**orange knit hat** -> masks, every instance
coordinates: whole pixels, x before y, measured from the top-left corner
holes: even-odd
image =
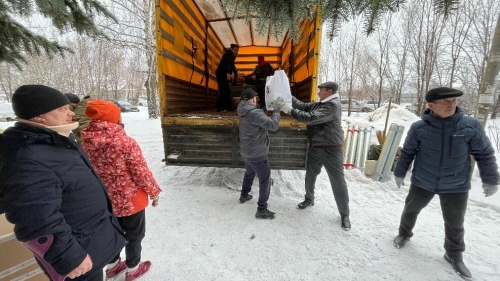
[[[118,123],[120,120],[120,116],[121,112],[119,107],[113,103],[107,101],[101,100],[94,100],[88,102],[85,110],[85,114],[89,119],[94,120],[101,120],[110,122],[114,123]]]

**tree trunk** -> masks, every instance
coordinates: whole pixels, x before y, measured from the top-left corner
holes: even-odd
[[[500,14],[498,17],[494,35],[493,37],[487,64],[485,73],[482,80],[479,98],[475,116],[481,123],[484,129],[486,125],[487,119],[494,101],[494,97],[495,89],[497,85],[500,78],[499,74],[500,70]]]

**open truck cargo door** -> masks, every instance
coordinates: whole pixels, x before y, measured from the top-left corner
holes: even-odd
[[[301,25],[301,40],[296,42],[292,41],[286,33],[277,38],[269,34],[258,34],[255,19],[247,20],[240,18],[232,19],[219,0],[158,0],[156,8],[157,38],[158,89],[165,154],[165,163],[173,165],[207,166],[224,167],[243,167],[243,162],[239,154],[238,127],[238,117],[236,112],[216,113],[216,106],[218,92],[215,71],[222,56],[232,42],[240,47],[235,63],[236,67],[242,75],[250,75],[257,63],[257,56],[261,55],[276,68],[285,70],[291,83],[292,94],[299,99],[307,102],[316,100],[318,61],[321,32],[318,20],[306,20]],[[282,115],[279,131],[270,133],[271,140],[269,158],[271,166],[278,169],[305,169],[308,145],[305,125],[286,115]],[[236,104],[242,90],[250,86],[232,86],[232,96]]]

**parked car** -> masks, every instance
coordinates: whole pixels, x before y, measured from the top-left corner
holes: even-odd
[[[145,98],[138,98],[138,102],[137,105],[142,106],[147,106],[148,104],[147,99]]]
[[[371,100],[367,100],[363,102],[363,105],[374,109],[374,110],[378,108],[379,102],[377,101]],[[383,105],[383,103],[380,104]]]
[[[118,106],[120,108],[121,112],[139,112],[139,110],[137,106],[133,105],[130,103],[126,101],[119,101],[114,100],[110,101],[112,102]]]
[[[367,106],[357,101],[353,100],[351,100],[351,112],[370,112],[374,111],[374,108],[371,106]],[[349,100],[347,99],[343,99],[341,100],[342,110],[347,112],[349,104]]]

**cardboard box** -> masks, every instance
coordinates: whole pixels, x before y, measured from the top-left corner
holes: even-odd
[[[0,262],[0,281],[8,280],[19,281],[27,280],[32,281],[47,281],[48,279],[39,267],[30,251],[19,242],[15,237],[13,232],[14,226],[5,220],[5,215],[1,214],[0,217],[0,251],[1,255]]]

